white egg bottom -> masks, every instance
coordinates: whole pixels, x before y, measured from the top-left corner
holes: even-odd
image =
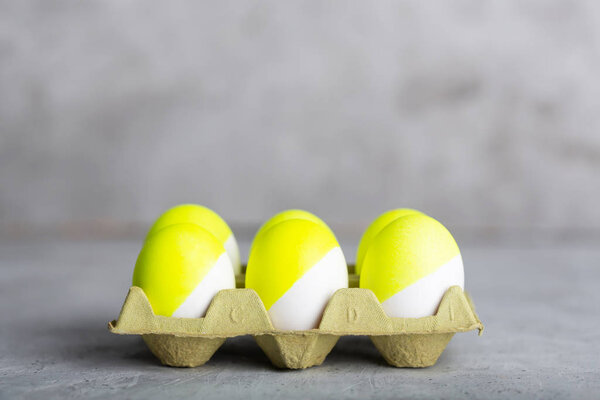
[[[227,253],[223,253],[216,262],[203,279],[186,299],[175,311],[171,317],[188,318],[199,318],[204,316],[213,298],[217,292],[223,289],[230,289],[235,288],[235,278],[231,262]]]
[[[464,274],[462,258],[458,255],[434,272],[402,290],[383,302],[382,305],[386,313],[390,317],[417,318],[433,315],[435,314],[443,296],[449,287],[457,285],[464,289]]]
[[[240,256],[238,245],[236,240],[233,234],[231,234],[224,244],[224,247],[231,261],[234,271],[236,275],[241,273],[241,269]]]
[[[274,303],[268,311],[274,328],[284,330],[308,330],[318,327],[324,310],[332,295],[339,289],[348,287],[348,277],[346,261],[340,247],[336,247],[330,251],[299,279],[293,285],[287,292]]]

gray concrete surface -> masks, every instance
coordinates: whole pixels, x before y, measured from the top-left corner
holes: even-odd
[[[177,369],[161,366],[139,338],[110,335],[106,328],[106,322],[116,317],[129,284],[140,242],[8,242],[4,241],[0,248],[0,399],[126,398],[146,400],[180,398],[233,399],[296,398],[377,398],[586,399],[597,398],[600,391],[600,312],[600,250],[581,247],[463,247],[467,290],[471,293],[486,330],[482,338],[471,332],[456,335],[436,365],[426,369],[397,369],[386,365],[368,339],[363,337],[342,339],[323,365],[303,371],[282,371],[274,369],[251,338],[229,340],[206,366],[192,369]],[[350,255],[354,249],[345,246],[345,252]]]
[[[496,229],[513,233],[515,229],[600,230],[598,173],[600,165],[600,3],[594,0],[396,1],[338,3],[313,0],[299,2],[263,1],[180,2],[41,0],[0,1],[0,229],[97,222],[107,225],[151,222],[162,210],[179,202],[197,202],[217,209],[230,223],[257,224],[281,208],[300,207],[314,211],[330,224],[368,221],[387,208],[411,205],[435,216],[453,228]]]

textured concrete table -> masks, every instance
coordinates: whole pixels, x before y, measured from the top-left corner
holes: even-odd
[[[190,398],[259,399],[275,396],[289,398],[465,398],[598,398],[600,389],[600,249],[572,248],[463,248],[466,271],[466,286],[487,329],[481,338],[473,332],[457,334],[434,367],[423,369],[398,369],[387,366],[367,337],[342,338],[322,366],[300,371],[283,371],[274,369],[250,336],[229,340],[205,366],[192,369],[162,367],[138,337],[110,335],[106,328],[106,322],[116,317],[129,285],[133,266],[140,244],[136,242],[80,242],[4,242],[0,247],[0,399],[27,398],[55,399],[108,397],[142,399]]]

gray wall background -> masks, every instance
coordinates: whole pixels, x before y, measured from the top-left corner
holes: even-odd
[[[0,229],[8,238],[36,231],[138,235],[164,209],[180,202],[197,202],[214,208],[234,226],[247,232],[278,210],[298,206],[315,212],[336,228],[356,236],[376,214],[391,207],[408,206],[422,209],[465,237],[579,239],[600,233],[600,3],[592,1],[379,1],[375,2],[279,1],[160,2],[135,0],[91,1],[0,1]]]

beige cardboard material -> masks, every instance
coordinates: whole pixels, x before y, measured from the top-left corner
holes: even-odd
[[[306,331],[281,331],[274,329],[262,301],[253,289],[229,289],[220,291],[214,298],[204,318],[177,318],[154,315],[148,299],[141,288],[135,286],[130,288],[118,319],[109,323],[109,329],[112,333],[141,335],[153,354],[165,365],[181,367],[194,367],[206,363],[227,338],[251,334],[274,365],[281,368],[299,369],[321,364],[342,335],[368,335],[389,365],[400,367],[426,367],[434,364],[454,334],[477,329],[482,333],[483,327],[467,294],[458,286],[451,287],[445,294],[435,315],[422,318],[391,318],[387,316],[373,292],[367,289],[351,288],[338,290],[332,297],[325,310],[319,328]],[[351,285],[357,284],[357,279],[351,276]]]

